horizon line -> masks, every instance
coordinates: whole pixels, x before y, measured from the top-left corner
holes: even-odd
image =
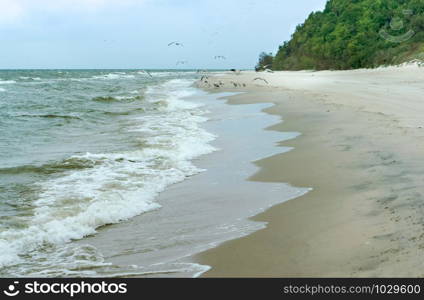
[[[169,70],[182,71],[203,70],[219,70],[217,71],[226,70],[236,69],[238,70],[253,70],[253,67],[252,69],[248,68],[237,69],[238,68],[189,68],[185,69],[165,68],[69,68],[66,67],[62,68],[0,68],[0,71],[21,70]]]

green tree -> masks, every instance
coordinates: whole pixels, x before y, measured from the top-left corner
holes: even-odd
[[[272,69],[273,67],[273,61],[274,59],[272,53],[268,53],[262,52],[259,56],[259,60],[255,68],[256,71],[267,69]]]
[[[383,64],[391,64],[400,63],[414,58],[423,56],[424,42],[424,0],[329,0],[322,12],[314,12],[310,14],[304,23],[298,25],[290,40],[283,43],[279,48],[272,62],[273,70],[328,69],[347,69],[369,67],[373,67]],[[263,67],[265,59],[269,62],[273,58],[262,53],[257,67]]]

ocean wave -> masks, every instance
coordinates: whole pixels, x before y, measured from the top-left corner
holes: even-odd
[[[50,78],[49,80],[50,82],[63,81],[89,82],[91,81],[102,80],[107,80],[128,79],[132,79],[136,78],[136,76],[132,74],[128,74],[123,72],[114,72],[112,73],[106,74],[96,75],[89,77],[72,77],[54,78]],[[32,78],[35,80],[37,79]]]
[[[155,202],[156,196],[170,185],[184,180],[188,177],[203,171],[190,162],[195,157],[215,151],[214,147],[209,144],[216,136],[201,128],[200,124],[206,121],[205,112],[199,104],[186,101],[180,98],[193,94],[192,81],[173,80],[162,85],[146,90],[146,101],[152,103],[159,101],[164,104],[154,113],[132,118],[136,124],[127,130],[140,133],[138,142],[143,145],[141,149],[117,153],[89,153],[73,156],[61,162],[44,165],[36,168],[26,166],[19,169],[0,169],[0,172],[20,172],[24,171],[51,172],[60,171],[64,173],[37,184],[41,191],[37,199],[33,204],[33,215],[29,219],[25,217],[21,223],[26,225],[21,229],[12,228],[0,232],[0,267],[13,266],[35,255],[25,255],[46,247],[61,247],[71,241],[96,233],[97,228],[109,224],[117,223],[145,212],[161,208],[160,204]]]
[[[113,116],[117,116],[130,115],[132,114],[145,112],[147,109],[141,107],[139,108],[135,108],[128,111],[104,111],[103,114]]]
[[[137,96],[100,96],[92,98],[92,101],[101,102],[112,102],[125,101],[129,102],[133,101],[142,100],[143,98],[143,96],[139,95]]]
[[[0,92],[5,92],[6,90],[7,89],[1,88],[0,87]]]
[[[14,84],[17,82],[14,80],[1,80],[0,78],[0,85],[7,84]]]
[[[35,81],[39,81],[42,79],[39,77],[34,77],[20,76],[19,79],[24,80]]]
[[[150,74],[154,77],[171,77],[185,75],[194,75],[197,73],[194,71],[188,71],[181,73],[183,72],[167,71],[150,71]],[[143,74],[142,72],[141,74]]]
[[[70,115],[66,115],[48,114],[33,114],[35,115],[29,114],[23,114],[18,116],[19,117],[29,117],[46,118],[52,118],[69,119],[74,119],[81,120],[81,118],[77,116]]]
[[[123,79],[131,79],[135,78],[135,75],[129,74],[127,74],[123,72],[113,72],[115,73],[111,73],[103,75],[97,75],[90,78],[93,79],[108,80]]]
[[[71,170],[77,170],[94,167],[97,163],[98,164],[102,162],[80,157],[72,157],[61,161],[48,163],[41,165],[24,165],[6,168],[0,168],[0,174],[17,174],[28,173],[49,174]]]

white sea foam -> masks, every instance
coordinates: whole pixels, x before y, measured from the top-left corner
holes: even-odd
[[[153,71],[149,73],[154,77],[166,77],[178,75],[184,74],[185,75],[193,75],[197,73],[193,71],[188,71],[183,73],[179,72],[163,72],[165,71],[155,72]]]
[[[6,90],[7,89],[1,88],[0,87],[0,92],[5,92]]]
[[[173,80],[157,87],[150,87],[145,94],[146,101],[160,104],[157,112],[133,119],[134,127],[127,129],[136,132],[140,132],[140,143],[146,146],[138,150],[118,153],[89,153],[72,157],[92,163],[90,168],[70,171],[62,176],[39,184],[42,191],[34,205],[34,215],[25,221],[29,225],[23,229],[10,229],[0,233],[0,266],[15,264],[19,261],[19,256],[47,245],[63,245],[70,241],[95,233],[98,227],[128,219],[144,212],[160,208],[160,204],[155,202],[156,196],[168,186],[181,181],[187,177],[202,171],[191,163],[191,159],[215,150],[209,143],[216,137],[198,126],[207,120],[200,105],[180,99],[193,94],[194,90],[190,88],[191,81],[181,80]]]
[[[13,80],[1,80],[0,78],[0,85],[3,84],[13,84],[17,82]]]
[[[99,79],[108,80],[125,79],[130,79],[135,78],[135,75],[129,74],[127,74],[123,72],[113,72],[115,73],[104,74],[106,75],[93,76],[92,79]]]
[[[125,100],[132,99],[135,97],[133,96],[115,96],[114,98],[118,100]]]
[[[39,77],[34,77],[20,76],[19,78],[23,80],[30,80],[39,81],[42,79]]]
[[[132,79],[136,77],[135,75],[122,72],[115,72],[111,73],[99,75],[96,75],[91,77],[71,78],[59,78],[54,80],[61,81],[66,81],[70,80],[72,81],[83,82],[95,80],[108,80],[127,79]]]

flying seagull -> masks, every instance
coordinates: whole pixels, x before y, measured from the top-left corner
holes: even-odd
[[[269,84],[268,81],[263,78],[258,77],[256,78],[252,81],[261,80],[263,81],[267,84]]]
[[[178,46],[184,46],[182,43],[175,41],[170,43],[167,45],[169,46],[173,45]]]
[[[226,57],[224,56],[218,55],[220,56],[214,56],[214,59],[224,59],[225,61]]]
[[[149,76],[153,78],[153,76],[150,72],[145,70],[141,70],[141,72],[148,74]]]
[[[176,65],[183,64],[189,63],[185,60],[183,61],[178,61],[177,60]]]

